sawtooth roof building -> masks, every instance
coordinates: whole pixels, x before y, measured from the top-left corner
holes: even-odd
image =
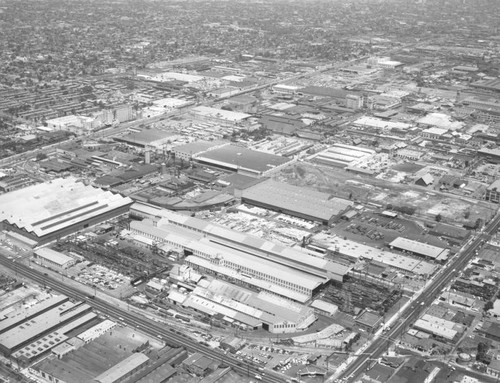
[[[29,360],[38,355],[42,352],[50,350],[49,344],[52,338],[52,346],[57,342],[66,340],[65,333],[88,322],[97,316],[91,312],[92,308],[88,304],[81,302],[74,303],[69,301],[67,297],[63,296],[58,296],[46,300],[32,307],[16,312],[4,319],[6,323],[0,327],[0,351],[4,356],[9,356],[13,354],[16,359],[26,358]],[[37,341],[37,346],[32,345]],[[46,343],[47,346],[41,345]]]
[[[268,291],[302,303],[308,301],[322,286],[330,281],[342,282],[349,269],[342,265],[294,248],[287,247],[195,218],[137,203],[131,209],[131,215],[151,219],[140,222],[132,221],[130,228],[133,235],[145,237],[159,244],[166,244],[183,250],[188,264],[199,269],[222,275],[258,289]]]
[[[87,227],[115,217],[127,212],[133,202],[130,198],[126,197],[86,185],[71,178],[63,179],[61,178],[1,195],[0,196],[0,229],[18,233],[31,240],[35,240],[40,244],[46,243],[70,234]]]

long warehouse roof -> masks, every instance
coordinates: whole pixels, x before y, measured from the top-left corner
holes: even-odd
[[[285,209],[319,219],[327,221],[348,209],[354,203],[344,199],[333,197],[329,194],[307,189],[289,184],[274,181],[270,179],[266,181],[255,185],[243,191],[242,198],[273,206],[277,209]]]
[[[348,273],[349,268],[343,265],[321,257],[312,255],[306,251],[281,245],[258,237],[250,234],[240,232],[200,219],[181,214],[165,209],[160,209],[152,206],[139,203],[135,203],[131,209],[153,217],[163,218],[170,223],[197,232],[206,234],[216,239],[219,244],[245,252],[251,251],[252,254],[261,257],[266,257],[268,260],[292,267],[299,268],[303,271],[322,276],[327,275],[336,280],[342,280],[342,277]],[[154,231],[167,224],[160,219],[156,227],[153,227],[149,230]]]
[[[449,250],[444,248],[439,247],[402,237],[397,237],[388,245],[394,247],[424,256],[438,260],[446,260],[449,254]]]

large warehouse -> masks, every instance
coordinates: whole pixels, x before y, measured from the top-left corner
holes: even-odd
[[[0,229],[18,233],[27,238],[36,241],[40,244],[44,244],[82,229],[125,213],[133,202],[130,198],[89,186],[87,186],[73,178],[62,179],[61,178],[8,193],[0,195]]]
[[[211,242],[222,244],[232,249],[237,249],[249,252],[262,258],[271,259],[275,262],[322,277],[326,277],[337,282],[342,282],[345,276],[348,272],[348,267],[344,266],[333,261],[312,255],[307,252],[297,248],[293,248],[269,241],[253,235],[244,233],[216,224],[200,219],[181,214],[144,203],[136,202],[130,207],[130,215],[134,217],[143,219],[146,218],[156,222],[152,230],[157,228],[160,220],[165,219],[169,224],[188,229],[192,232],[198,233],[202,237],[206,237],[211,238]]]
[[[325,225],[332,223],[348,210],[353,204],[352,202],[344,199],[333,197],[329,194],[307,189],[300,187],[274,181],[270,179],[250,187],[242,192],[242,202],[272,210],[305,219],[319,222]]]
[[[196,161],[202,164],[215,167],[222,169],[235,171],[238,173],[258,178],[269,174],[288,165],[293,160],[289,158],[232,145],[227,145],[192,156]]]
[[[96,316],[96,314],[91,313],[92,308],[87,304],[82,302],[70,302],[66,296],[57,296],[49,299],[29,308],[22,309],[17,315],[12,315],[4,319],[6,325],[0,326],[0,351],[4,356],[8,356],[19,351],[23,351],[15,354],[16,359],[27,358],[28,360],[44,351],[51,349],[48,345],[50,339],[45,338],[50,334],[53,334],[48,338],[53,338],[53,343],[66,340],[65,334],[78,327],[93,320]]]
[[[173,212],[143,203],[136,203],[131,206],[130,215],[139,218],[146,218],[156,222],[155,224],[143,222],[131,222],[131,230],[137,227],[137,232],[142,234],[151,239],[160,242],[165,241],[170,237],[179,236],[179,234],[170,228],[167,233],[160,228],[167,222],[171,225],[186,229],[191,233],[190,240],[197,241],[204,237],[209,238],[211,244],[223,246],[231,251],[244,253],[322,278],[327,278],[341,283],[348,272],[348,268],[330,260],[314,256],[298,249],[285,246],[248,234],[239,232],[207,221]],[[179,239],[174,239],[175,244],[179,246]],[[192,237],[196,234],[199,238]],[[186,237],[186,233],[181,236]]]
[[[203,235],[198,232],[170,224],[164,217],[153,226],[153,221],[131,221],[130,229],[134,236],[139,235],[152,240],[158,243],[165,244],[177,249],[182,249],[187,256],[186,263],[198,269],[236,280],[260,290],[266,290],[302,303],[306,302],[329,280],[326,270],[303,267],[289,259],[281,259],[270,256],[265,257],[258,252],[247,247],[238,248]],[[325,267],[327,263],[322,259],[318,259]],[[342,272],[346,271],[342,267]]]

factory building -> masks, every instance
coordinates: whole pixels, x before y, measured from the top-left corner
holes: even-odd
[[[124,381],[141,369],[146,367],[149,363],[150,359],[146,355],[142,353],[133,353],[133,354],[104,372],[100,375],[94,378],[92,382],[99,383],[119,383]]]
[[[76,263],[75,259],[62,253],[56,251],[48,248],[41,248],[34,251],[34,258],[35,262],[40,264],[46,267],[59,271],[66,269],[70,267]]]
[[[23,316],[12,317],[11,321],[17,321],[16,325],[2,332],[0,338],[0,350],[5,356],[9,356],[13,353],[23,348],[56,330],[60,327],[78,319],[88,313],[93,309],[87,303],[74,303],[67,300],[47,310],[44,304],[43,312],[39,310],[36,315],[31,315],[31,319],[27,319]],[[20,323],[17,318],[23,319]],[[57,298],[63,301],[64,298]]]
[[[324,271],[322,276],[302,270],[299,265],[288,265],[271,258],[260,257],[247,249],[239,249],[234,246],[229,246],[203,236],[203,234],[195,232],[170,224],[163,218],[154,225],[152,221],[141,222],[137,221],[131,221],[130,228],[133,235],[139,235],[151,239],[156,243],[165,244],[178,249],[182,249],[187,257],[185,262],[192,267],[201,271],[226,277],[245,285],[251,286],[260,290],[270,291],[275,293],[300,302],[306,302],[329,280]]]
[[[246,175],[257,178],[269,175],[289,165],[293,160],[287,157],[257,151],[233,145],[225,145],[208,151],[193,155],[193,160],[201,164],[224,170],[234,171],[240,174]]]
[[[314,310],[304,305],[265,291],[257,293],[249,289],[242,288],[220,280],[213,280],[208,284],[204,284],[203,288],[200,283],[183,303],[183,305],[210,316],[222,315],[226,322],[238,324],[242,328],[256,329],[261,328],[272,333],[288,333],[305,330],[318,319]]]
[[[418,255],[425,258],[433,260],[439,262],[443,262],[447,260],[450,252],[449,249],[445,249],[440,247],[416,241],[401,237],[398,237],[390,243],[389,246],[392,249],[396,249],[412,254]]]
[[[39,244],[44,244],[96,224],[115,217],[127,212],[133,201],[129,198],[77,182],[74,178],[61,178],[5,194],[0,196],[0,229],[17,233]]]
[[[500,180],[496,180],[486,188],[485,200],[495,203],[500,203]]]
[[[60,294],[59,296],[54,296],[43,301],[38,304],[25,309],[19,312],[19,315],[8,315],[0,321],[0,335],[12,329],[20,324],[25,321],[29,321],[35,317],[41,315],[50,310],[68,301],[69,298]]]
[[[236,249],[299,270],[306,271],[310,274],[322,277],[338,282],[342,282],[344,277],[348,272],[349,268],[330,260],[315,256],[304,250],[285,246],[251,235],[232,230],[197,218],[191,217],[142,203],[135,203],[130,210],[131,216],[149,218],[154,222],[149,230],[153,231],[159,228],[161,219],[172,225],[187,229],[192,233],[197,233],[203,237],[209,238],[211,242],[220,244],[231,249]]]
[[[253,186],[242,191],[242,202],[267,209],[312,221],[320,222],[321,224],[328,225],[339,219],[353,204],[352,202],[344,199],[333,197],[329,194],[303,188],[287,184],[274,181],[270,179]]]

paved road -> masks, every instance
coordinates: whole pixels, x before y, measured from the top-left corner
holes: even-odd
[[[500,215],[497,215],[472,242],[459,253],[445,266],[441,270],[438,274],[422,293],[401,315],[401,319],[387,332],[382,336],[374,341],[364,352],[364,354],[358,357],[338,378],[339,380],[354,381],[368,367],[370,360],[379,358],[389,346],[393,342],[406,331],[409,327],[420,315],[424,310],[428,308],[437,297],[450,282],[453,279],[462,271],[473,257],[476,251],[482,247],[485,241],[489,240],[491,235],[497,231],[500,224]]]
[[[156,336],[166,344],[175,347],[185,347],[190,351],[195,352],[199,352],[232,368],[240,374],[252,377],[259,375],[263,378],[260,381],[270,383],[280,383],[285,381],[284,377],[271,371],[264,372],[259,370],[259,366],[249,362],[239,360],[231,354],[224,354],[222,351],[210,348],[200,344],[198,342],[177,330],[165,324],[155,322],[135,312],[124,309],[115,305],[111,302],[85,293],[74,287],[65,285],[63,281],[52,278],[35,270],[24,264],[0,255],[0,265],[15,271],[19,275],[51,288],[71,298],[78,300],[85,301],[95,309],[116,319],[140,330],[152,336]]]

